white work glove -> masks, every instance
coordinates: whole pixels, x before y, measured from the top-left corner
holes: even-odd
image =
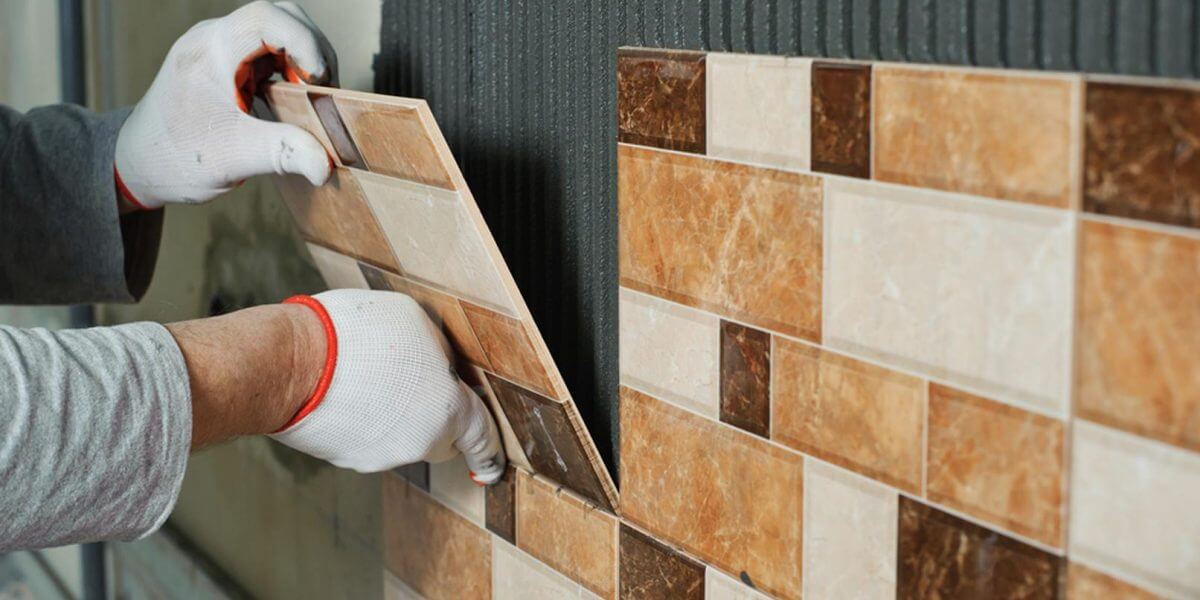
[[[328,380],[329,364],[321,377],[328,382],[322,398],[319,385],[314,408],[271,437],[291,447],[339,466],[362,472],[375,472],[424,460],[438,463],[463,453],[475,482],[488,485],[499,480],[505,468],[505,458],[497,427],[483,401],[454,373],[450,345],[415,300],[396,292],[343,289],[288,300],[308,305],[323,319],[335,362]]]
[[[249,114],[257,88],[278,71],[291,81],[336,82],[336,59],[328,42],[303,11],[292,3],[258,1],[244,6],[222,18],[203,21],[192,27],[173,45],[153,83],[120,130],[116,146],[115,179],[122,196],[143,208],[154,209],[173,202],[196,203],[208,201],[256,174],[301,174],[314,185],[322,185],[330,175],[330,159],[318,140],[297,126],[256,119]]]

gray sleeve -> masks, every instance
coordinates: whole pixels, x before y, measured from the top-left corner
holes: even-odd
[[[23,114],[0,105],[0,304],[62,304],[113,301],[130,302],[140,297],[148,287],[157,253],[164,211],[139,212],[119,217],[113,169],[117,135],[129,112],[129,108],[99,115],[73,105],[57,105],[35,109]]]
[[[98,540],[131,540],[149,533],[161,525],[171,511],[182,482],[190,446],[192,419],[189,381],[183,356],[170,333],[160,324],[138,323],[114,327],[54,332],[43,329],[0,328],[0,552]]]

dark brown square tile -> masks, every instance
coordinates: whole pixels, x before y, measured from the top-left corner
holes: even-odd
[[[812,67],[811,162],[814,171],[866,178],[870,178],[871,122],[871,67],[867,65],[815,62]]]
[[[618,139],[622,142],[704,154],[706,148],[706,107],[705,54],[701,52],[638,49],[621,49],[618,54]]]
[[[1061,558],[902,496],[899,500],[898,535],[897,598],[1057,598],[1062,596],[1064,562]]]
[[[604,467],[590,461],[568,412],[569,407],[489,373],[488,381],[532,467],[540,474],[566,486],[575,492],[610,510],[612,506],[595,469]]]
[[[723,320],[721,326],[720,369],[720,420],[764,437],[770,437],[770,383],[771,339],[768,333]]]
[[[393,471],[409,482],[421,489],[427,492],[430,490],[429,463],[423,461],[394,468]]]
[[[403,292],[404,290],[395,289],[392,285],[386,272],[383,270],[368,264],[360,262],[359,268],[370,289],[374,290],[391,291],[399,291]]]
[[[485,488],[485,522],[487,529],[498,535],[510,543],[515,545],[515,505],[516,501],[515,484],[517,475],[513,467],[509,466],[500,482]]]
[[[654,539],[622,523],[620,529],[620,556],[619,563],[620,599],[689,599],[702,600],[705,596],[705,566],[675,551]]]
[[[368,168],[362,161],[359,153],[338,111],[333,97],[327,94],[317,93],[309,93],[308,97],[342,165],[364,169]]]
[[[1200,91],[1117,84],[1088,83],[1086,96],[1084,211],[1190,227],[1200,227]]]

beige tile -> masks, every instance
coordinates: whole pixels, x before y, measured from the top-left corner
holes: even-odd
[[[313,135],[325,149],[327,153],[337,166],[341,166],[340,160],[308,97],[307,91],[302,87],[283,85],[270,85],[266,91],[266,96],[277,119],[281,122],[298,126]]]
[[[715,569],[710,566],[706,568],[705,583],[705,600],[770,600],[767,596]]]
[[[874,178],[879,180],[1021,202],[1067,208],[1078,195],[1080,111],[1081,78],[916,67],[876,66],[873,74],[874,154]]]
[[[441,463],[429,463],[429,493],[445,505],[482,528],[485,522],[484,488],[474,482],[470,477],[470,470],[461,454],[452,459]]]
[[[501,540],[493,538],[493,600],[555,600],[580,597],[580,586],[576,583],[529,555]]]
[[[329,289],[349,288],[358,289],[370,289],[355,259],[336,252],[315,244],[307,243],[306,245],[316,267],[325,281]]]
[[[361,187],[400,263],[402,272],[407,276],[448,292],[459,297],[516,316],[514,304],[475,224],[468,215],[463,199],[458,193],[370,173],[356,172]]]
[[[707,156],[744,161],[783,168],[808,170],[810,162],[810,81],[811,59],[741,54],[708,53],[706,58],[707,114]]]
[[[994,398],[1065,416],[1068,398],[1074,226],[1070,213],[866,182],[828,180],[826,189],[824,345],[947,381]]]
[[[428,124],[422,114],[424,101],[398,98],[369,99],[336,93],[335,102],[345,124],[370,171],[440,188],[453,189],[451,170],[456,166],[446,164],[435,143],[434,136],[440,141],[441,136],[430,116]]]
[[[1075,421],[1073,431],[1070,507],[1069,552],[1072,557],[1120,575],[1124,579],[1148,590],[1168,596],[1189,597],[1200,596],[1200,484],[1200,454],[1192,452],[1083,421]]]
[[[801,594],[803,502],[803,458],[752,435],[707,419],[622,386],[620,400],[620,451],[621,509],[623,517],[662,540],[678,546],[726,572],[746,574],[758,589],[782,598],[798,598]]]
[[[616,517],[595,508],[545,480],[519,471],[517,483],[517,515],[516,536],[518,547],[601,596],[611,599],[616,593],[618,526]]]
[[[719,385],[720,335],[718,318],[668,301],[622,288],[619,300],[619,355],[621,382],[649,392],[656,396],[715,419],[719,412]]]
[[[385,569],[384,572],[384,600],[425,600],[422,596],[394,575]]]
[[[805,464],[804,536],[804,595],[805,599],[874,598],[895,598],[898,507],[896,492],[864,478],[845,472],[816,460],[808,459]]]

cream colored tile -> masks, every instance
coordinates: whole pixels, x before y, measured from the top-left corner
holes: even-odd
[[[341,254],[312,243],[306,243],[307,247],[316,267],[321,274],[329,289],[351,288],[360,289],[370,289],[355,259]]]
[[[529,555],[498,538],[493,538],[493,600],[555,600],[580,597],[580,586],[576,583]]]
[[[355,171],[362,189],[388,239],[405,275],[473,302],[492,308],[510,316],[517,315],[499,272],[478,231],[466,212],[462,198],[455,192],[370,173]]]
[[[620,375],[623,382],[651,393],[658,397],[717,419],[719,412],[719,348],[720,340],[719,319],[714,316],[644,294],[621,288],[619,308]]]
[[[1200,501],[1200,454],[1181,449],[1083,421],[1075,421],[1073,432],[1071,490],[1070,497],[1069,554],[1088,565],[1096,565],[1146,589],[1171,597],[1200,597]]]
[[[833,179],[827,181],[825,216],[825,257],[824,344],[944,380],[971,391],[1059,416],[1066,414],[1069,382],[1070,325],[1073,273],[1074,224],[1069,212],[873,183]]]
[[[447,506],[481,527],[485,525],[485,499],[484,488],[474,483],[470,478],[469,469],[463,456],[459,455],[452,459],[441,463],[430,463],[429,471],[430,494]]]
[[[897,533],[897,492],[873,482],[812,459],[807,459],[805,467],[804,547],[804,597],[810,599],[833,598],[891,598],[895,596]]]
[[[738,54],[710,53],[706,56],[707,116],[707,156],[746,161],[785,168],[807,170],[810,165],[810,85],[811,59]]]
[[[710,566],[706,568],[705,585],[705,600],[769,600],[768,597],[755,590],[715,569]]]
[[[384,600],[424,600],[426,599],[390,572],[384,569]]]

